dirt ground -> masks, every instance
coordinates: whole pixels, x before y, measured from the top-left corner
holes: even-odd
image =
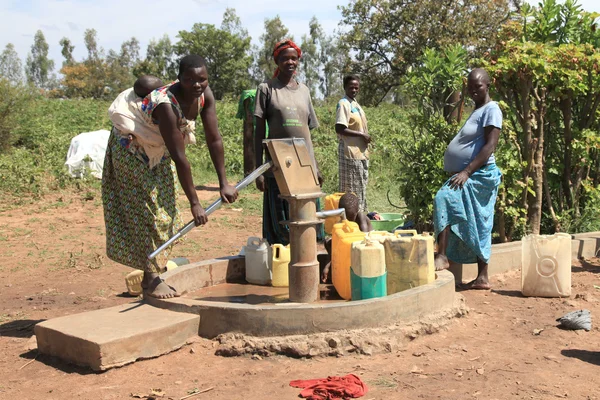
[[[363,399],[600,399],[600,336],[596,325],[591,332],[560,330],[554,320],[569,311],[585,308],[590,310],[594,319],[600,315],[600,259],[584,260],[573,264],[573,295],[568,299],[523,298],[520,293],[520,277],[518,271],[493,277],[493,291],[463,292],[469,311],[466,316],[454,320],[437,333],[419,336],[388,353],[295,359],[283,356],[259,357],[224,357],[215,355],[216,342],[200,339],[171,354],[100,373],[93,373],[30,350],[34,323],[49,318],[126,303],[133,299],[124,295],[124,277],[130,270],[107,259],[105,255],[102,208],[98,198],[86,200],[71,196],[44,198],[44,206],[31,205],[0,213],[0,399],[129,399],[150,394],[153,389],[165,398],[179,399],[196,389],[214,388],[190,399],[296,399],[300,390],[288,386],[291,380],[316,378],[353,373],[361,377],[370,389]],[[237,253],[248,237],[260,233],[260,218],[236,207],[219,211],[213,215],[209,226],[191,231],[186,242],[176,248],[174,256],[186,256],[192,261]],[[215,199],[215,190],[201,192],[204,199]]]

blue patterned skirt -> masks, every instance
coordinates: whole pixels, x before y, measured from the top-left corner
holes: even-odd
[[[494,212],[498,189],[502,175],[496,164],[488,164],[473,173],[461,189],[453,189],[449,187],[450,178],[437,193],[434,200],[434,216],[435,238],[449,225],[451,232],[448,240],[447,257],[457,263],[475,263],[479,259],[488,264],[491,253],[491,238],[494,219]]]

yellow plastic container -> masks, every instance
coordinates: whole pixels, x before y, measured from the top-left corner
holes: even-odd
[[[386,239],[384,243],[387,273],[387,293],[391,294],[415,287],[431,283],[435,280],[434,253],[434,238],[428,234],[419,235],[416,230],[401,230],[393,232],[395,237]]]
[[[281,244],[273,244],[272,247],[272,252],[273,256],[272,261],[272,286],[277,287],[289,287],[289,280],[288,271],[290,259],[290,245],[284,246]]]
[[[353,242],[362,241],[365,237],[365,233],[360,231],[358,224],[346,220],[340,223],[334,224],[332,235],[332,252],[331,256],[332,282],[340,297],[347,300],[351,299],[350,264],[351,266],[351,246]]]
[[[143,290],[141,286],[141,283],[143,279],[143,270],[135,270],[126,275],[125,281],[128,293],[133,296],[138,296],[142,294]],[[182,257],[177,257],[167,261],[166,265],[162,268],[161,272],[169,271],[178,267],[189,263],[189,259]]]
[[[325,197],[325,210],[331,210],[339,208],[339,199],[346,193],[333,193]],[[324,225],[324,229],[326,233],[331,235],[333,228],[335,224],[341,222],[341,218],[338,216],[334,217],[326,217]]]
[[[352,243],[351,252],[351,296],[352,300],[359,300],[386,296],[386,278],[385,255],[384,247],[377,239],[372,239],[367,235],[364,241]]]
[[[143,270],[134,270],[125,277],[125,281],[128,293],[133,296],[137,296],[141,295],[143,291],[141,285],[143,278]]]
[[[564,233],[557,233],[553,235],[528,235],[522,238],[522,267],[521,271],[522,293],[525,296],[548,297],[568,297],[571,293],[571,235]]]

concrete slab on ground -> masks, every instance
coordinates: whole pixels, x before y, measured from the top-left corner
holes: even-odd
[[[498,244],[492,245],[492,253],[488,268],[489,275],[491,276],[507,272],[513,270],[520,270],[522,262],[521,257],[521,241]],[[573,259],[591,258],[597,256],[600,249],[600,232],[590,232],[572,235],[571,247]],[[461,264],[451,263],[450,271],[453,273],[457,282],[471,281],[477,277],[477,264]]]
[[[157,308],[141,302],[136,302],[114,307],[51,319],[37,324],[35,330],[39,352],[57,357],[65,361],[90,368],[96,371],[101,371],[133,362],[139,359],[156,357],[180,348],[191,338],[198,335],[200,319],[198,314],[181,313]]]

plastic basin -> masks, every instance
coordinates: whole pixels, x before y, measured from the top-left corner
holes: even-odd
[[[391,232],[397,227],[404,223],[404,218],[403,214],[399,213],[380,213],[382,220],[370,220],[371,224],[374,230]]]

